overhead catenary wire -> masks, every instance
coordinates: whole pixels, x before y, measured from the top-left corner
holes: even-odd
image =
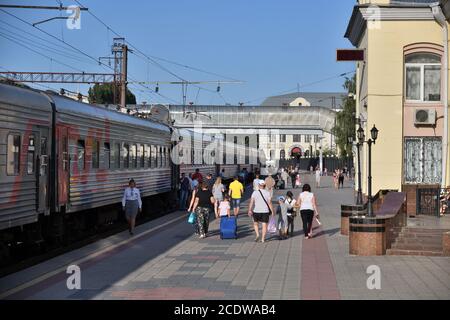
[[[94,57],[86,53],[80,49],[67,42],[40,28],[13,14],[5,10],[0,8],[0,12],[1,11],[10,16],[34,28],[64,44],[99,64],[104,66],[114,71],[114,69],[106,64],[99,61]],[[175,101],[159,93],[156,93],[151,89],[141,84],[140,85],[148,90],[152,93],[164,98],[165,99]],[[133,78],[129,77],[132,81],[136,81]],[[31,49],[33,51],[39,54],[41,54],[36,51]]]
[[[178,63],[163,58],[155,57],[153,58],[139,49],[130,42],[126,40],[126,42],[132,50],[129,52],[141,58],[148,61],[162,70],[173,76],[178,79],[186,83],[186,86],[189,81],[180,76],[166,67],[155,61],[155,58],[170,63],[201,72],[213,74],[222,78],[227,79],[234,81],[240,81],[235,79],[217,74],[212,72],[206,71],[201,69]],[[106,28],[116,35],[118,37],[124,37],[117,32],[96,15],[90,10],[87,12]],[[204,88],[195,84],[191,84],[196,88],[200,88],[206,91],[215,92],[215,91]],[[74,1],[82,8],[86,8],[80,1],[76,0]]]
[[[177,62],[164,58],[159,57],[152,55],[147,54],[142,51],[127,40],[126,39],[126,43],[133,49],[137,52],[145,56],[149,59],[151,58],[182,67],[206,74],[217,76],[221,78],[230,80],[235,81],[240,81],[240,80],[213,72],[209,71],[196,67],[191,66]],[[124,37],[117,32],[113,29],[90,10],[87,12],[106,28],[116,35],[118,37]],[[75,1],[80,7],[85,8],[85,7],[80,1],[76,0]]]
[[[75,68],[65,63],[55,59],[40,52],[33,49],[22,43],[11,38],[0,32],[0,37],[2,37],[12,42],[29,50],[35,53],[59,64],[69,68],[76,71],[83,72],[85,72],[83,70]]]
[[[79,62],[87,62],[87,60],[85,60],[79,56],[76,56],[55,48],[50,47],[47,45],[43,44],[19,34],[11,31],[0,26],[0,30],[6,31],[11,34],[7,34],[7,36],[18,41],[38,48],[66,58],[78,61]],[[90,60],[89,63],[93,63]]]
[[[338,75],[332,76],[319,80],[304,84],[305,85],[297,85],[296,87],[280,92],[269,95],[264,96],[257,98],[244,102],[245,104],[252,103],[256,101],[264,99],[268,97],[290,93],[294,91],[298,91],[301,88],[309,87],[310,86],[327,81],[345,76],[356,72],[355,70],[347,72],[343,73],[342,73]]]

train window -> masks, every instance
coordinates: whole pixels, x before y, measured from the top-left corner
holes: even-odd
[[[19,175],[20,169],[20,135],[16,134],[11,134],[13,135],[8,135],[8,139],[7,162],[7,174],[10,175]]]
[[[151,164],[152,166],[151,161],[152,161],[151,154],[151,146],[146,145],[145,148],[146,152],[146,156],[148,160],[148,168],[151,168]]]
[[[120,153],[121,148],[120,147],[120,143],[116,143],[113,145],[114,151],[113,149],[112,156],[115,170],[116,169],[120,169],[121,155],[121,151]]]
[[[47,165],[48,167],[47,160],[47,138],[45,137],[41,137],[40,144],[40,153],[41,157],[40,166],[39,171],[40,169],[40,176],[46,175],[47,173]]]
[[[162,147],[159,147],[159,159],[158,157],[159,163],[159,167],[163,167],[163,154]]]
[[[92,169],[98,169],[99,167],[99,143],[97,140],[93,140],[92,145]]]
[[[33,174],[35,171],[35,137],[32,135],[30,135],[29,139],[27,155],[27,174]]]
[[[135,144],[131,146],[130,157],[131,163],[131,167],[133,168],[137,168],[137,144],[136,146]]]
[[[154,148],[155,152],[155,156],[154,154],[155,160],[155,168],[158,168],[159,162],[159,149],[156,145]]]
[[[140,147],[140,167],[143,168],[145,167],[145,157],[146,159],[145,155],[146,151],[145,149],[145,145],[141,144]]]
[[[83,140],[78,140],[77,143],[77,162],[78,170],[80,171],[85,169],[85,141]]]
[[[67,172],[69,168],[69,164],[68,147],[68,140],[67,136],[63,136],[62,139],[62,143],[63,159],[62,164],[63,162],[63,171]],[[47,149],[46,145],[45,148],[46,149]],[[45,154],[47,154],[46,152]],[[42,149],[42,146],[41,147]]]
[[[152,167],[155,168],[157,167],[157,148],[155,146],[151,146],[151,155],[152,163]]]
[[[166,167],[170,167],[170,149],[168,148],[166,148]]]
[[[128,144],[124,144],[123,147],[123,167],[125,168],[129,168],[130,162],[130,148]]]
[[[110,143],[105,142],[104,145],[104,165],[105,169],[110,169],[111,167],[111,156]]]

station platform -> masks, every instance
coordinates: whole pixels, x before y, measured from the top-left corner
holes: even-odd
[[[450,257],[394,256],[360,257],[348,255],[348,237],[340,235],[340,204],[352,202],[353,190],[346,180],[344,189],[336,190],[332,185],[332,177],[322,177],[322,188],[314,189],[314,177],[307,174],[302,177],[302,183],[310,183],[318,201],[322,226],[315,226],[313,239],[305,240],[300,216],[296,218],[294,236],[286,240],[278,240],[277,236],[270,237],[266,243],[255,243],[251,220],[247,215],[248,200],[243,203],[238,221],[239,238],[235,240],[221,240],[219,236],[219,220],[210,222],[209,235],[205,240],[195,236],[192,225],[187,224],[187,212],[175,212],[137,227],[135,235],[131,236],[124,232],[73,251],[0,279],[0,299],[60,299],[129,300],[152,299],[189,300],[193,299],[224,300],[246,299],[250,300],[271,299],[295,300],[306,299],[450,299]],[[70,265],[77,265],[81,271],[81,289],[69,290],[66,282],[70,275],[65,272]],[[381,271],[381,288],[372,290],[367,288],[367,267],[377,265]],[[301,189],[275,190],[276,197],[291,190],[297,198]]]

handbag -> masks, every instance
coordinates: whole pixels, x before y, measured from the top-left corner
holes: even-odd
[[[297,215],[297,209],[295,207],[291,207],[293,208],[288,209],[288,213],[290,213],[292,217],[296,217]],[[291,204],[293,200],[289,201],[288,200],[289,205]]]
[[[272,215],[272,210],[271,210],[269,205],[268,204],[261,191],[262,190],[258,190],[261,195],[261,196],[263,199],[269,211],[269,215]]]
[[[193,224],[195,223],[196,218],[196,214],[195,212],[191,212],[188,218],[188,223]]]
[[[267,232],[273,234],[277,232],[276,219],[276,218],[271,216],[269,220],[269,222]]]

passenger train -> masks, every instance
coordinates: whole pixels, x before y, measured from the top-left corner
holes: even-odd
[[[216,176],[222,169],[229,178],[237,173],[242,168],[237,163],[221,165],[205,161],[205,157],[195,160],[197,151],[203,155],[207,145],[212,143],[215,137],[197,134],[188,130],[178,130],[167,123],[145,119],[111,110],[103,107],[82,103],[53,93],[4,84],[0,84],[0,261],[6,261],[17,244],[55,243],[60,241],[65,244],[74,236],[82,234],[85,229],[95,233],[98,228],[118,220],[121,214],[120,206],[123,190],[130,178],[134,178],[140,188],[146,214],[157,212],[168,213],[177,207],[177,191],[181,172],[188,174],[199,168],[203,174],[210,173]],[[190,136],[194,163],[176,163],[172,161],[171,153],[185,136]],[[253,165],[244,165],[250,172],[255,169]],[[185,150],[180,149],[176,152],[180,157]],[[206,157],[215,157],[214,150]],[[242,150],[248,153],[255,150]]]

